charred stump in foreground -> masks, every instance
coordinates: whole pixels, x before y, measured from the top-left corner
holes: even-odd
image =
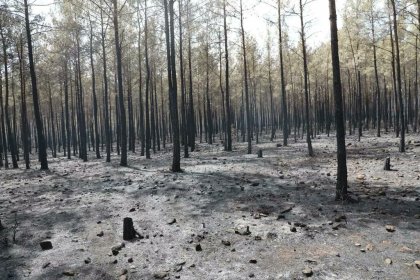
[[[385,161],[384,169],[385,171],[389,171],[391,170],[390,157],[387,157]]]
[[[133,222],[132,218],[126,217],[123,221],[123,239],[126,240],[126,241],[135,239],[136,237],[143,238],[138,232],[134,229]]]

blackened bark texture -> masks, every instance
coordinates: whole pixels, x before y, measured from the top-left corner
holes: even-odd
[[[333,84],[335,103],[336,138],[337,140],[337,171],[336,194],[336,200],[346,200],[348,196],[347,191],[347,167],[346,156],[345,133],[344,118],[343,107],[342,92],[340,68],[339,49],[338,45],[337,24],[337,18],[335,0],[329,0],[330,14],[331,45],[331,50],[333,74]]]
[[[226,125],[225,123],[226,131],[226,151],[232,151],[232,136],[231,127],[232,123],[231,116],[232,115],[231,110],[230,100],[229,67],[229,57],[228,42],[227,21],[226,4],[226,0],[224,0],[223,3],[224,28],[224,33],[225,65],[225,107]]]
[[[169,94],[171,121],[172,134],[173,144],[173,151],[172,172],[181,172],[180,159],[180,148],[179,129],[179,125],[177,103],[177,87],[176,64],[175,42],[174,11],[174,0],[164,0],[165,16],[165,30],[167,50],[168,81],[169,87]]]
[[[120,40],[119,36],[119,32],[118,13],[117,0],[113,0],[113,15],[115,43],[117,62],[117,71],[118,87],[119,109],[120,126],[121,132],[120,138],[121,142],[121,157],[120,166],[128,166],[127,159],[127,136],[126,117],[124,101],[123,83],[122,68],[122,58]]]
[[[36,124],[38,146],[39,158],[41,165],[41,170],[48,170],[48,165],[46,148],[46,144],[44,136],[42,118],[39,106],[39,100],[36,75],[35,66],[33,55],[32,41],[30,25],[29,19],[28,2],[27,0],[24,0],[25,20],[25,24],[27,39],[28,52],[28,56],[30,67],[30,71],[32,87],[32,92],[34,108],[34,112]]]
[[[29,134],[28,119],[27,113],[26,92],[26,79],[24,67],[23,48],[23,39],[21,34],[19,41],[18,48],[17,46],[18,52],[17,50],[19,61],[19,67],[21,98],[21,136],[23,148],[24,157],[26,169],[30,168],[29,150],[30,144]],[[1,151],[0,156],[1,158]]]
[[[179,19],[179,42],[180,58],[180,62],[181,96],[181,119],[182,119],[181,123],[182,143],[184,147],[184,158],[189,158],[188,142],[188,138],[186,108],[186,97],[185,74],[184,64],[183,47],[183,41],[182,18],[182,0],[178,0],[179,7],[178,21]]]
[[[145,128],[145,150],[146,158],[150,160],[150,148],[151,144],[150,133],[150,108],[149,104],[150,98],[149,99],[150,87],[150,71],[148,51],[148,30],[147,7],[147,0],[145,0],[145,36],[144,40],[145,48],[145,57],[146,77],[145,100],[145,123],[146,121]]]
[[[300,31],[301,38],[302,52],[303,60],[304,82],[305,114],[306,141],[308,146],[308,153],[310,157],[314,156],[311,139],[311,131],[310,116],[310,112],[309,105],[310,107],[309,96],[309,87],[308,83],[309,81],[308,72],[306,44],[305,31],[304,27],[303,12],[303,8],[304,8],[302,0],[299,0],[300,16],[300,21],[301,33]]]
[[[394,39],[395,49],[396,68],[397,86],[397,90],[399,102],[400,128],[400,142],[399,151],[403,153],[405,150],[405,120],[404,107],[402,91],[401,67],[400,58],[399,40],[398,31],[398,23],[396,5],[395,0],[390,0],[392,6],[393,18]]]
[[[100,138],[99,134],[98,117],[98,107],[96,91],[96,81],[94,63],[94,58],[93,51],[94,53],[93,44],[93,28],[91,20],[90,23],[90,55],[91,71],[92,77],[92,96],[93,100],[94,128],[95,148],[96,158],[99,159],[101,158],[100,151]]]
[[[12,160],[12,168],[18,168],[17,148],[14,134],[12,128],[9,111],[9,83],[8,62],[7,45],[5,36],[4,35],[4,31],[2,26],[0,26],[0,34],[2,39],[3,53],[4,70],[5,80],[5,102],[4,109],[7,132],[7,136],[8,146],[10,148],[10,152]],[[0,80],[0,92],[2,89],[2,83]]]
[[[247,153],[250,154],[252,153],[252,145],[251,141],[252,139],[251,130],[252,132],[251,123],[251,116],[249,96],[248,78],[247,59],[245,41],[245,35],[243,21],[243,9],[242,0],[240,2],[240,17],[241,29],[242,45],[242,49],[244,72],[244,83],[245,99],[246,115],[247,137],[247,143],[248,141],[247,149]]]

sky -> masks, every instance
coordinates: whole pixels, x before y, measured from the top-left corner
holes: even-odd
[[[277,35],[276,27],[267,28],[267,19],[277,20],[277,10],[259,0],[243,0],[245,13],[244,18],[244,27],[246,32],[252,34],[257,40],[261,47],[265,46],[269,31],[274,40]],[[306,33],[309,46],[316,46],[323,42],[327,41],[330,37],[329,16],[329,5],[328,0],[312,0],[304,10],[304,15],[305,21],[309,21]],[[296,43],[298,39],[300,26],[299,16],[290,14],[294,6],[298,7],[299,0],[289,0],[289,7],[284,11],[286,15],[285,20],[291,40]],[[32,0],[33,5],[32,14],[41,14],[48,17],[52,4],[55,0]],[[336,0],[339,28],[341,25],[341,11],[345,2],[344,0]],[[277,2],[272,0],[265,0],[265,2]]]

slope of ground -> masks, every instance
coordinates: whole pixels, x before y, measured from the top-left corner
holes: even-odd
[[[246,145],[236,143],[234,153],[225,153],[221,145],[198,144],[198,152],[192,153],[191,158],[182,160],[185,173],[175,174],[169,172],[170,152],[159,152],[149,161],[137,155],[129,155],[130,168],[118,167],[118,155],[113,155],[113,163],[107,164],[103,159],[86,162],[62,158],[51,160],[49,172],[17,170],[0,170],[0,218],[5,228],[0,231],[0,279],[281,279],[296,279],[307,278],[303,270],[314,279],[420,279],[420,270],[414,262],[420,259],[420,167],[419,163],[420,149],[414,136],[409,136],[408,153],[398,154],[397,140],[390,133],[380,139],[368,135],[358,143],[353,136],[348,139],[348,162],[350,190],[359,203],[347,204],[334,201],[335,159],[335,138],[323,136],[314,139],[315,158],[307,157],[305,143],[301,140],[286,147],[277,147],[276,143],[254,144],[254,150],[263,149],[264,158],[246,154]],[[132,217],[136,230],[145,238],[125,243],[124,247],[112,252],[112,248],[122,243],[122,223],[124,217]],[[394,171],[383,171],[384,160],[389,155]],[[44,240],[50,240],[53,246],[52,250],[42,250],[39,243]]]

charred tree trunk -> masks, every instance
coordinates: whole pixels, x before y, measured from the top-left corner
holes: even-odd
[[[333,73],[333,81],[335,105],[336,136],[337,142],[337,172],[336,195],[336,200],[345,200],[348,198],[347,189],[347,171],[346,154],[345,135],[344,116],[343,112],[342,91],[340,69],[339,48],[338,43],[337,24],[337,20],[335,0],[329,0],[330,14],[331,44],[331,50]]]
[[[300,14],[300,21],[301,33],[300,31],[302,48],[303,61],[304,83],[305,112],[306,132],[306,140],[308,147],[308,153],[310,157],[314,156],[311,139],[311,131],[310,126],[311,128],[310,119],[309,100],[308,71],[307,59],[306,42],[304,25],[303,16],[303,5],[302,0],[299,0]]]
[[[397,82],[397,90],[399,102],[400,116],[401,135],[400,136],[400,145],[399,149],[401,153],[405,152],[405,119],[403,98],[402,91],[401,69],[400,56],[399,42],[398,31],[398,27],[397,12],[396,7],[395,0],[391,0],[392,9],[393,13],[393,19],[394,37],[396,66]]]
[[[124,101],[123,83],[122,68],[122,58],[120,40],[119,36],[119,32],[118,13],[117,0],[113,0],[113,16],[115,43],[117,62],[117,68],[118,88],[119,108],[120,122],[121,136],[120,134],[121,140],[121,157],[120,166],[128,166],[127,159],[127,136],[126,117]]]
[[[94,53],[93,44],[93,28],[91,20],[90,22],[90,61],[91,65],[92,83],[92,94],[93,100],[94,128],[95,148],[96,158],[99,159],[101,158],[100,151],[100,140],[98,122],[98,106],[96,92],[96,81],[94,63],[93,51]]]
[[[167,54],[168,77],[169,91],[170,110],[171,116],[171,123],[173,143],[173,151],[172,172],[181,172],[180,159],[180,148],[179,129],[179,125],[177,103],[177,87],[176,64],[175,42],[174,9],[174,0],[164,0],[165,16],[165,31]]]
[[[41,165],[41,170],[48,170],[48,165],[46,148],[46,144],[43,131],[43,127],[42,118],[39,106],[39,101],[36,76],[35,65],[33,57],[32,40],[30,25],[29,20],[29,16],[28,5],[27,0],[24,0],[25,20],[25,25],[27,38],[28,52],[28,57],[30,66],[30,70],[32,87],[32,92],[34,108],[35,121],[36,121],[38,145],[39,158]]]
[[[247,149],[247,153],[250,154],[252,153],[252,145],[251,141],[252,137],[251,132],[251,118],[250,103],[249,98],[248,79],[247,58],[246,52],[245,39],[245,35],[243,21],[243,9],[242,0],[240,0],[240,16],[241,30],[242,46],[242,50],[244,69],[244,80],[245,102],[246,110],[247,140],[248,144]]]
[[[231,116],[232,115],[230,101],[230,95],[229,72],[229,57],[228,42],[227,23],[226,4],[226,0],[224,0],[223,3],[224,28],[224,34],[225,62],[225,98],[226,122],[225,127],[226,125],[226,151],[232,151],[232,136],[231,127],[232,123]]]

